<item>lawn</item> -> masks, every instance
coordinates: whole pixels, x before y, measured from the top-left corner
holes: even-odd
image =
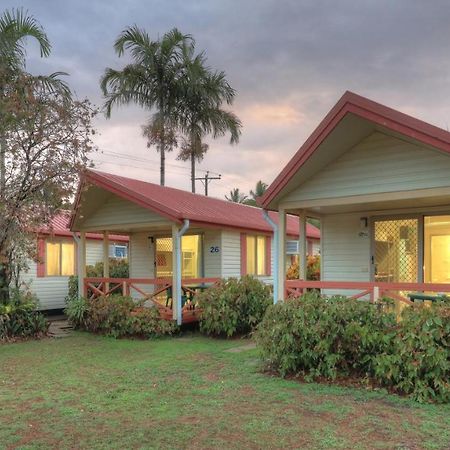
[[[247,348],[241,352],[227,351],[246,344],[240,340],[225,341],[193,336],[152,341],[117,340],[80,333],[68,338],[0,345],[0,448],[12,449],[116,448],[121,449],[231,448],[398,449],[450,449],[450,406],[436,405],[420,405],[386,393],[284,380],[261,373],[256,350]]]

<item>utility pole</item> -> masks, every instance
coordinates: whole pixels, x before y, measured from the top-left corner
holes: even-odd
[[[204,185],[205,191],[205,196],[208,196],[208,187],[209,183],[213,180],[221,180],[221,176],[220,173],[217,177],[213,177],[209,176],[209,171],[207,171],[204,177],[199,177],[194,179],[196,180],[200,180]]]

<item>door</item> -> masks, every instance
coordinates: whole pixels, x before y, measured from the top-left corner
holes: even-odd
[[[188,235],[181,238],[182,256],[182,278],[198,278],[202,276],[202,235]],[[172,238],[156,238],[156,253],[155,257],[156,269],[156,278],[171,278],[173,274],[173,243]]]
[[[435,216],[428,216],[424,217],[424,281],[428,283],[450,283],[450,215],[437,215]]]
[[[397,219],[375,220],[373,224],[373,245],[372,268],[372,277],[374,281],[383,282],[419,282],[419,261],[420,257],[419,248],[419,218],[404,218]]]

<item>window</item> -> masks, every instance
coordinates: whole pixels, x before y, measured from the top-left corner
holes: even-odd
[[[126,245],[122,244],[112,244],[111,247],[110,251],[110,255],[114,258],[127,258],[128,256],[128,248]]]
[[[67,276],[74,275],[75,271],[75,250],[73,242],[55,241],[57,242],[46,242],[45,263],[47,276]]]
[[[267,270],[267,266],[266,262],[267,256],[267,238],[264,236],[258,236],[248,235],[246,238],[247,258],[246,263],[246,273],[249,275],[268,275]]]

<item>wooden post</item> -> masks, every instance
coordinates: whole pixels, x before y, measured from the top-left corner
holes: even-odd
[[[377,303],[379,300],[380,295],[379,288],[378,286],[374,286],[373,291],[373,303]]]
[[[103,234],[103,277],[105,278],[109,278],[110,274],[109,267],[109,235],[108,231],[104,231]],[[105,294],[108,292],[109,288],[109,282],[105,282],[104,285],[104,290]]]
[[[306,216],[304,211],[300,211],[299,216],[299,280],[306,280],[307,276],[307,248],[306,225]]]
[[[85,289],[84,280],[86,276],[86,235],[84,231],[81,231],[79,239],[77,243],[77,253],[78,285],[78,289],[79,297],[87,296],[87,289]]]
[[[278,301],[283,301],[285,298],[285,289],[286,267],[286,213],[284,209],[280,209],[279,212],[278,235],[278,247],[277,251],[278,255]]]

